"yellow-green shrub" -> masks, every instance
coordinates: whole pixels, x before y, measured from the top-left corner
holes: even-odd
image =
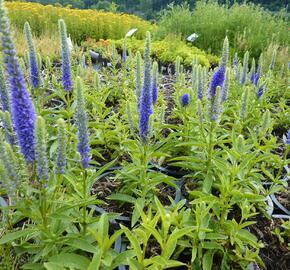
[[[218,63],[218,57],[211,55],[207,54],[203,51],[190,44],[186,44],[186,43],[177,39],[168,38],[161,41],[156,40],[152,41],[151,47],[152,45],[151,53],[153,57],[159,60],[164,64],[174,63],[177,56],[180,56],[184,65],[188,67],[192,65],[193,58],[196,57],[201,65],[207,66],[214,65]],[[144,45],[144,40],[138,40],[134,38],[129,38],[126,43],[127,49],[133,52],[140,51],[143,55]],[[94,49],[98,51],[102,50],[103,43],[93,43],[91,39],[89,42],[84,42],[82,46],[89,48]],[[119,40],[112,41],[110,42],[114,42],[117,49],[121,50],[123,45],[124,39]]]
[[[74,41],[79,42],[88,38],[93,38],[97,40],[102,38],[107,39],[107,38],[116,39],[122,38],[130,28],[137,28],[136,38],[143,38],[146,31],[154,31],[155,26],[146,21],[136,16],[125,14],[118,14],[93,10],[82,10],[57,7],[50,5],[45,6],[37,3],[15,2],[8,2],[5,4],[8,9],[10,18],[13,25],[22,29],[25,22],[27,21],[30,23],[33,33],[37,35],[46,34],[51,35],[57,31],[57,22],[60,18],[64,19],[67,25],[68,31]]]

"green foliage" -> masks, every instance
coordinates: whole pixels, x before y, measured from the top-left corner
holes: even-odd
[[[181,57],[181,63],[187,67],[191,67],[193,59],[196,58],[200,64],[209,67],[210,65],[214,65],[218,63],[218,58],[210,54],[206,54],[205,52],[190,44],[185,43],[172,36],[165,39],[161,41],[156,40],[152,41],[151,52],[152,57],[158,59],[162,63],[166,65],[174,63],[177,56]],[[144,47],[144,41],[132,38],[127,40],[127,49],[132,51],[136,53],[138,51],[143,55]],[[83,42],[83,46],[94,49],[98,51],[102,51],[104,47],[102,43],[93,43],[89,41],[87,42]],[[121,50],[123,44],[123,40],[110,41],[114,43],[117,49]]]
[[[161,17],[158,30],[159,37],[164,37],[169,34],[181,35],[184,38],[195,32],[200,35],[194,43],[200,48],[209,51],[218,55],[220,49],[220,45],[225,36],[228,36],[231,46],[235,48],[240,54],[249,50],[253,56],[258,57],[262,50],[269,45],[273,41],[281,45],[285,45],[289,44],[289,40],[287,20],[282,12],[274,15],[257,6],[250,4],[240,4],[236,3],[229,7],[226,5],[219,5],[217,1],[198,1],[192,12],[187,5],[176,6],[172,5],[165,11]]]
[[[0,269],[78,269],[82,270],[111,269],[124,265],[132,269],[150,269],[155,270],[178,267],[187,267],[193,269],[246,269],[252,261],[264,268],[261,253],[264,238],[259,240],[252,229],[259,218],[272,218],[266,201],[269,195],[278,192],[283,192],[286,182],[281,180],[284,176],[284,166],[289,164],[289,146],[285,146],[283,139],[290,125],[288,79],[284,69],[277,63],[272,71],[268,69],[268,58],[264,59],[261,81],[267,83],[266,91],[259,100],[256,94],[257,87],[247,80],[244,86],[235,77],[235,69],[230,67],[229,60],[226,68],[230,86],[227,99],[221,102],[217,95],[215,99],[207,99],[207,89],[214,71],[207,68],[210,63],[219,63],[218,58],[211,62],[204,52],[172,38],[166,41],[152,41],[153,56],[165,63],[176,63],[177,81],[174,74],[158,73],[159,98],[154,106],[154,112],[150,117],[150,128],[146,144],[140,139],[138,123],[140,115],[138,93],[142,87],[142,47],[136,39],[127,39],[128,57],[124,63],[112,43],[105,49],[111,65],[107,67],[100,66],[97,73],[87,53],[74,46],[72,53],[72,74],[77,83],[73,92],[67,93],[62,89],[59,62],[53,63],[49,57],[42,66],[42,86],[31,96],[38,108],[38,119],[36,133],[37,152],[42,163],[47,158],[48,179],[43,186],[38,185],[37,163],[27,166],[16,144],[11,145],[6,142],[5,132],[1,128],[0,145]],[[77,146],[79,142],[77,135],[78,123],[84,124],[85,117],[89,138],[90,152],[90,166],[86,169],[81,164]],[[283,245],[288,242],[289,224],[285,221],[274,233]],[[190,97],[190,102],[185,108],[180,105],[180,97],[187,93]],[[197,98],[197,89],[202,83],[205,89],[203,100]],[[64,171],[56,172],[58,161],[65,161]],[[77,119],[77,111],[85,107],[86,116]],[[285,51],[277,48],[277,56],[282,53],[286,59]],[[214,121],[211,116],[213,111],[219,115]],[[121,48],[123,41],[116,41],[116,47]],[[27,74],[27,65],[23,64],[24,73]],[[228,46],[225,41],[225,53]],[[158,66],[154,64],[155,73]]]

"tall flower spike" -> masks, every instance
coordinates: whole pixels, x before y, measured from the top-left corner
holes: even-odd
[[[271,63],[269,67],[270,70],[273,70],[275,65],[277,53],[277,49],[276,48],[273,50]]]
[[[195,63],[197,62],[193,61],[192,70],[192,90],[194,94],[196,88],[196,84],[197,84],[199,78],[198,76],[199,72],[198,74],[199,66]]]
[[[246,118],[248,111],[249,95],[249,88],[247,87],[243,93],[242,98],[242,102],[241,106],[240,117],[242,120]]]
[[[139,130],[139,134],[142,140],[146,141],[149,133],[149,129],[150,115],[153,113],[152,104],[151,79],[151,60],[150,56],[151,38],[150,32],[146,32],[146,37],[144,55],[144,81],[141,95],[140,104],[140,111]]]
[[[254,82],[255,86],[258,86],[259,81],[261,76],[262,66],[263,57],[262,52],[259,58],[259,61],[257,69],[255,76]]]
[[[152,103],[155,104],[156,104],[158,97],[158,64],[155,60],[153,64],[152,79]]]
[[[136,93],[138,100],[138,104],[140,99],[142,89],[141,68],[141,64],[142,58],[140,52],[138,51],[136,55],[136,78],[135,82],[136,86]]]
[[[284,139],[284,141],[286,145],[290,145],[290,130],[289,128],[287,135]]]
[[[59,31],[60,35],[61,43],[62,63],[62,79],[63,87],[65,91],[71,91],[72,89],[72,84],[71,65],[70,50],[67,38],[67,33],[66,26],[64,20],[60,19],[58,22]]]
[[[252,61],[250,72],[250,79],[253,84],[255,80],[255,74],[256,70],[255,72],[256,66],[255,68],[256,63],[255,62],[255,58],[253,58]]]
[[[95,89],[99,92],[101,89],[101,82],[99,74],[97,71],[95,71],[93,80]]]
[[[126,46],[126,38],[125,36],[124,40],[122,52],[122,61],[125,62],[126,62],[127,55]]]
[[[227,64],[229,55],[229,44],[227,36],[224,40],[223,47],[222,55],[221,59],[220,64],[217,70],[213,75],[208,92],[208,98],[213,100],[216,94],[216,88],[219,87],[217,86],[222,87],[224,82],[226,69]]]
[[[186,107],[188,104],[189,106],[190,100],[189,94],[185,93],[187,94],[182,95],[181,100],[181,105],[182,107]]]
[[[3,4],[3,0],[0,0],[0,27],[2,46],[8,78],[10,83],[11,97],[11,112],[13,124],[21,151],[24,156],[27,163],[33,162],[35,158],[35,153],[34,149],[35,145],[35,140],[34,133],[36,117],[34,107],[31,99],[28,93],[24,78],[23,72],[22,72],[19,61],[17,57],[10,29],[10,25],[6,10]]]
[[[29,57],[30,77],[31,83],[33,88],[37,88],[38,87],[40,83],[39,74],[39,67],[36,50],[33,40],[30,26],[28,22],[25,22],[24,27],[24,32],[26,39],[28,47]]]
[[[249,52],[248,51],[244,54],[243,63],[243,69],[240,81],[240,82],[243,86],[247,81],[248,67]]]
[[[80,77],[77,77],[76,82],[76,106],[77,110],[76,117],[76,121],[78,129],[78,152],[79,152],[81,156],[81,160],[83,168],[88,168],[90,159],[90,151],[89,140],[88,127],[88,123],[85,105],[85,101],[84,97],[83,88],[82,82]]]
[[[221,60],[220,65],[221,68],[225,69],[227,65],[229,56],[229,44],[227,36],[224,40],[223,47],[222,56]]]
[[[257,92],[256,94],[258,99],[261,99],[264,94],[265,90],[265,83],[263,83],[258,87]]]
[[[4,130],[5,140],[12,145],[14,144],[16,140],[13,128],[13,123],[12,125],[11,117],[9,111],[2,112],[1,110],[1,115],[0,120],[1,118],[3,122]]]
[[[267,108],[266,113],[265,111],[262,118],[262,122],[260,130],[260,135],[266,136],[265,135],[266,133],[269,129],[271,125],[271,115],[269,110]]]
[[[45,120],[40,116],[38,116],[36,124],[35,135],[36,140],[35,153],[36,158],[37,166],[38,177],[40,181],[45,181],[48,179],[48,170],[47,149],[47,135],[46,131]],[[47,183],[43,182],[43,185]]]
[[[237,52],[236,52],[233,59],[232,66],[233,67],[239,66],[238,65],[239,61]]]
[[[131,111],[130,104],[131,103],[127,102],[126,108],[127,118],[128,116],[128,121],[131,131],[134,131],[134,128],[133,119]]]
[[[208,98],[213,100],[216,94],[216,88],[218,87],[222,87],[223,83],[224,83],[225,75],[225,69],[219,67],[215,73],[213,75],[212,80],[211,80],[209,89],[208,94]]]
[[[204,86],[205,88],[204,74],[203,70],[199,65],[198,72],[198,85],[197,94],[197,98],[202,101],[204,96]]]
[[[5,178],[6,178],[5,185],[8,190],[11,194],[12,193],[11,191],[17,187],[18,183],[18,176],[17,169],[15,165],[17,164],[13,151],[10,145],[2,141],[0,143],[0,160],[4,167]]]
[[[220,95],[221,93],[221,89],[219,85],[216,90],[216,93],[213,99],[209,101],[211,102],[210,112],[210,120],[215,122],[218,121],[220,115],[222,111],[221,104],[221,99]]]
[[[0,92],[1,104],[2,110],[3,112],[8,111],[10,112],[11,111],[10,94],[8,90],[2,69],[0,64]]]
[[[57,120],[58,134],[58,141],[57,156],[56,173],[60,174],[64,174],[67,162],[67,153],[66,155],[67,149],[66,150],[67,142],[67,137],[66,126],[65,121],[61,118]]]
[[[228,95],[230,84],[230,70],[228,67],[226,73],[224,83],[221,90],[221,101],[223,102],[227,100],[228,99]]]

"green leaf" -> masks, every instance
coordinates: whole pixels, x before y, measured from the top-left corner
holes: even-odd
[[[123,226],[120,227],[123,229],[124,229],[124,231],[133,248],[134,251],[138,259],[138,261],[142,261],[142,252],[139,241],[138,240],[134,234],[127,228]]]
[[[46,270],[66,270],[65,268],[58,264],[50,262],[46,262],[45,264],[44,262],[44,266]]]
[[[216,242],[203,242],[202,247],[205,249],[219,250],[223,251],[223,249],[222,245],[221,245]]]
[[[97,270],[99,269],[101,265],[101,261],[102,253],[100,249],[98,249],[96,253],[94,255],[92,260],[87,269],[88,270]]]
[[[26,237],[34,232],[34,230],[30,229],[24,229],[22,230],[6,234],[0,239],[0,245],[2,245],[6,243],[11,242],[17,239],[22,237]]]
[[[118,193],[114,193],[116,194],[113,194],[107,197],[107,199],[113,200],[122,201],[134,204],[136,200],[135,198],[129,195]]]
[[[142,226],[152,234],[157,241],[161,247],[162,251],[163,249],[163,239],[162,237],[157,230],[153,227],[147,224],[143,224],[142,222]]]
[[[212,250],[208,250],[204,255],[202,259],[202,262],[203,270],[212,270],[213,260],[214,251]]]
[[[109,224],[108,217],[106,213],[104,214],[102,214],[98,223],[98,232],[101,238],[101,242],[98,244],[102,244],[106,240],[108,240]]]
[[[143,198],[138,198],[135,203],[133,212],[131,222],[131,227],[133,227],[137,222],[141,215],[141,210],[142,212],[145,204],[145,199]]]
[[[22,269],[29,270],[43,270],[44,268],[42,263],[28,263],[24,265],[23,264]]]
[[[95,253],[97,250],[97,248],[90,243],[84,239],[82,238],[78,238],[80,239],[73,239],[67,242],[67,245],[71,246],[77,249],[78,249],[92,253]]]
[[[72,253],[61,253],[61,254],[54,256],[50,258],[50,262],[57,264],[63,267],[69,267],[83,270],[88,268],[90,261],[89,259],[83,256]]]
[[[123,253],[117,255],[117,258],[116,256],[113,262],[113,266],[112,267],[113,269],[121,265],[122,264],[127,265],[128,263],[128,259],[130,259],[135,256],[135,252],[133,250],[129,250],[122,252]]]

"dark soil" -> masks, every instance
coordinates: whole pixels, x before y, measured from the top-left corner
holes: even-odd
[[[91,194],[96,196],[96,198],[101,200],[105,202],[100,206],[106,211],[112,213],[119,213],[125,216],[131,216],[132,211],[131,207],[126,204],[120,204],[120,202],[114,200],[110,200],[106,198],[112,194],[117,193],[121,185],[121,182],[117,181],[114,176],[116,176],[112,173],[105,176],[100,179],[94,183],[93,188],[92,186]]]
[[[279,202],[287,209],[290,211],[290,187],[289,184],[286,190],[286,192],[280,192],[276,194],[276,197]]]
[[[257,216],[257,223],[253,225],[249,228],[252,233],[256,235],[256,237],[264,243],[265,247],[260,250],[260,256],[265,264],[267,270],[290,270],[290,253],[287,248],[287,244],[280,243],[278,238],[274,234],[275,229],[280,227],[282,221],[278,220],[270,220],[262,216]],[[261,268],[256,268],[259,269]]]

